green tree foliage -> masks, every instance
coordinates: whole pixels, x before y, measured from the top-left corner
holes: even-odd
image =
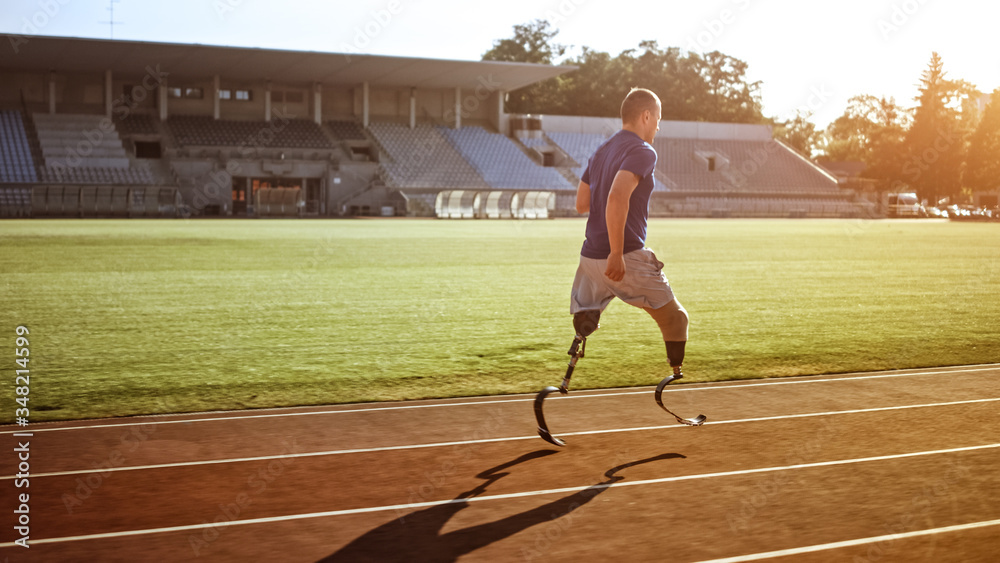
[[[771,123],[776,137],[808,158],[820,148],[831,161],[863,161],[867,166],[864,176],[876,180],[881,190],[911,189],[929,201],[962,195],[964,189],[996,189],[1000,172],[1000,88],[982,117],[977,113],[978,90],[966,81],[947,79],[940,56],[935,52],[920,79],[915,109],[900,107],[895,100],[866,95],[852,97],[844,114],[819,133],[806,114],[782,123],[763,117],[759,83],[747,80],[747,63],[717,51],[703,54],[683,51],[678,47],[661,48],[656,41],[646,41],[615,56],[583,46],[578,56],[565,58],[568,48],[553,41],[559,32],[543,19],[515,26],[513,38],[498,40],[483,56],[484,60],[574,65],[578,70],[508,94],[506,107],[509,112],[616,117],[624,94],[633,86],[649,87],[661,97],[665,120],[743,123]]]
[[[747,63],[717,51],[700,56],[694,52],[688,55],[702,80],[704,86],[703,95],[689,101],[695,104],[696,112],[704,116],[705,121],[745,123],[759,123],[763,121],[762,104],[760,97],[760,82],[748,83],[746,77]],[[695,81],[691,86],[699,86],[699,82]]]
[[[977,127],[970,138],[965,170],[964,183],[966,187],[975,190],[991,191],[997,189],[1000,184],[1000,87],[993,92]]]
[[[496,40],[493,47],[483,55],[483,60],[510,62],[523,62],[541,64],[554,64],[558,58],[564,57],[567,47],[553,42],[554,37],[558,34],[558,30],[554,30],[547,21],[537,19],[529,23],[514,26],[514,36],[508,39]],[[508,111],[515,113],[548,113],[550,108],[558,106],[559,78],[531,85],[509,94],[506,106]]]
[[[877,180],[881,190],[903,183],[904,140],[911,121],[910,112],[898,105],[893,98],[880,98],[869,95],[859,95],[851,98],[844,113],[828,126],[824,134],[826,157],[834,161],[862,161],[868,166],[863,176]]]
[[[618,116],[621,100],[632,86],[648,87],[659,95],[663,103],[663,118],[670,120],[758,123],[765,122],[761,110],[760,83],[747,81],[745,62],[716,51],[708,54],[684,53],[678,47],[660,48],[656,41],[642,41],[637,49],[626,50],[616,56],[584,47],[580,55],[563,60],[558,63],[577,66],[577,71],[508,94],[506,107],[510,112],[613,117]],[[514,38],[495,41],[493,48],[483,55],[484,60],[527,62],[553,64],[567,51],[564,46],[552,42],[557,33],[545,20],[536,20],[530,24],[514,26]]]
[[[963,166],[966,153],[966,138],[974,124],[976,116],[968,101],[976,96],[975,88],[963,81],[947,80],[940,57],[935,51],[926,70],[922,73],[912,125],[907,133],[904,145],[905,157],[902,168],[903,180],[916,191],[920,197],[933,201],[946,197],[954,197],[961,194]]]
[[[566,47],[552,42],[558,31],[551,28],[550,24],[545,20],[537,19],[529,23],[514,26],[514,38],[496,40],[493,47],[483,55],[483,60],[514,62],[523,62],[541,64],[554,64],[557,58],[565,55]]]
[[[810,116],[797,112],[796,117],[783,123],[774,124],[773,136],[806,158],[811,158],[819,142],[821,134],[816,129],[815,124],[808,120]]]

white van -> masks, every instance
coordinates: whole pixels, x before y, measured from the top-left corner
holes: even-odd
[[[920,203],[915,193],[889,193],[887,196],[886,208],[888,217],[926,217],[926,211]]]

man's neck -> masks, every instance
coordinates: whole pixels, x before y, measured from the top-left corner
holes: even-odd
[[[648,142],[643,136],[636,126],[632,124],[623,124],[622,129],[624,131],[628,131],[633,133],[637,135],[641,139]]]

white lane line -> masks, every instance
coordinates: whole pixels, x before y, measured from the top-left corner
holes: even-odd
[[[538,435],[460,441],[337,450],[289,454],[183,462],[137,466],[116,467],[32,474],[33,478],[54,477],[100,473],[199,466],[262,461],[339,455],[462,446],[538,439]],[[990,398],[963,401],[836,411],[727,420],[706,422],[704,426],[761,422],[789,419],[892,411],[921,408],[942,407],[992,402],[999,402],[1000,398]],[[675,424],[670,425],[638,427],[559,433],[560,436],[582,436],[644,431],[678,429],[688,427]],[[15,475],[0,476],[0,481],[14,479]]]
[[[863,538],[768,552],[719,559],[707,560],[699,563],[740,563],[787,556],[833,550],[848,547],[855,547],[875,543],[888,542],[918,537],[971,530],[996,526],[1000,525],[1000,519],[971,523],[916,531]]]
[[[289,417],[359,413],[450,407],[532,402],[535,398],[533,394],[528,398],[489,400],[366,408],[285,413],[230,416],[176,420],[156,420],[134,421],[120,423],[62,427],[38,428],[33,424],[28,428],[6,431],[0,431],[0,435],[27,431],[36,432],[51,432],[75,430],[100,429],[152,425],[183,424],[224,421]],[[761,383],[747,383],[739,381],[717,382],[694,382],[690,384],[667,388],[664,392],[707,391],[770,386],[866,380],[889,378],[949,374],[967,374],[1000,369],[1000,365],[988,365],[984,367],[977,367],[941,370],[840,377],[821,379],[808,379],[815,376],[802,376],[804,379],[786,380],[771,380]],[[582,391],[577,394],[555,398],[557,400],[586,399],[648,394],[650,387],[640,391],[628,391],[609,393],[594,392],[588,393]],[[702,385],[697,388],[690,385]]]
[[[219,527],[282,522],[316,518],[379,512],[411,510],[465,502],[478,502],[581,492],[588,489],[600,489],[650,485],[676,482],[805,469],[856,464],[937,455],[977,451],[1000,448],[1000,443],[899,454],[752,469],[680,476],[605,484],[600,484],[475,497],[467,499],[456,499],[339,510],[230,521],[218,523],[208,523],[65,537],[36,539],[31,540],[31,544],[36,545],[156,534],[199,530],[209,527]],[[15,546],[13,542],[0,544],[0,548]]]

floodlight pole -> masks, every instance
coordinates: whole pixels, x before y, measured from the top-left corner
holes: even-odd
[[[120,2],[120,0],[109,0],[109,7],[107,8],[110,12],[110,21],[97,23],[105,23],[109,24],[110,28],[110,37],[113,41],[114,36],[113,33],[115,24],[123,24],[123,22],[116,22],[114,19],[114,5]]]

